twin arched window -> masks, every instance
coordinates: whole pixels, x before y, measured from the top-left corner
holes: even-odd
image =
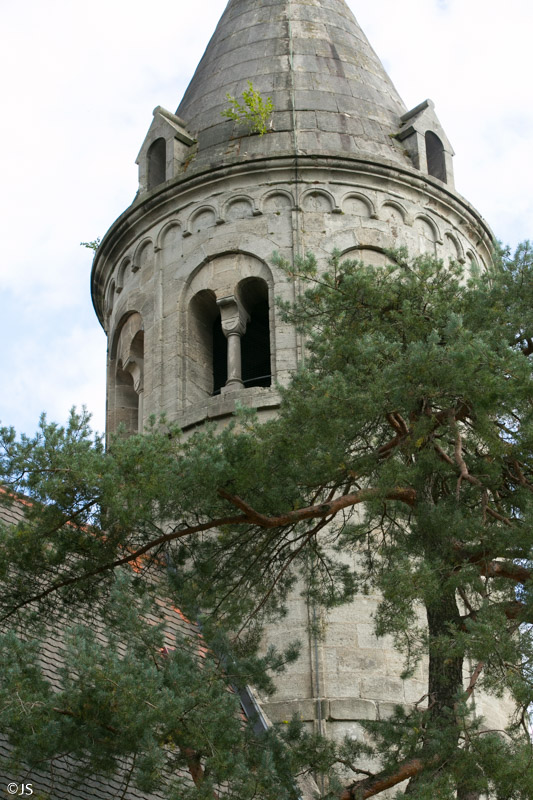
[[[200,291],[192,298],[190,310],[193,323],[192,349],[191,356],[194,367],[194,381],[203,394],[216,394],[233,389],[257,386],[267,387],[271,385],[271,362],[268,287],[265,280],[250,276],[239,283],[234,294],[217,298],[213,290],[205,289]]]

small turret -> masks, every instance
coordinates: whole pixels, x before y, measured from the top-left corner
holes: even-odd
[[[154,118],[137,158],[136,162],[139,166],[139,193],[150,191],[159,185],[178,176],[192,154],[196,141],[187,131],[183,120],[160,106],[157,106],[152,113]]]
[[[401,128],[396,136],[405,146],[415,167],[427,175],[438,179],[452,188],[454,187],[453,170],[452,160],[454,151],[435,113],[433,100],[427,99],[401,116]]]

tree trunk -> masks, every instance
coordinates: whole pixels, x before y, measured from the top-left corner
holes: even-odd
[[[448,643],[452,637],[452,629],[460,631],[461,619],[454,593],[449,590],[443,592],[438,598],[428,603],[426,607],[428,624],[429,642],[429,689],[430,719],[442,723],[443,719],[447,723],[455,721],[455,705],[457,698],[463,687],[463,653],[458,654],[450,651]]]
[[[455,704],[463,686],[463,654],[450,651],[450,639],[453,639],[452,629],[460,629],[461,619],[454,592],[445,588],[439,598],[431,598],[426,604],[429,640],[428,721],[422,753],[422,759],[426,754],[429,760],[435,755],[433,741],[435,732],[441,733],[444,728],[448,728],[450,732],[449,744],[451,749],[457,746],[460,731],[456,719]],[[406,796],[411,794],[417,787],[426,782],[431,782],[433,776],[422,773],[412,778],[405,791]],[[480,800],[474,796],[461,794],[458,790],[458,800]]]

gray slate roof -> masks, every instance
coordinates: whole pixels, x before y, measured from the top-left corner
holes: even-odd
[[[165,800],[165,793],[157,791],[146,793],[139,791],[132,783],[128,786],[131,763],[124,762],[122,771],[111,776],[89,775],[81,782],[75,781],[76,762],[68,756],[55,758],[52,765],[41,770],[31,769],[21,766],[17,771],[7,765],[10,748],[0,729],[0,798],[10,797],[6,787],[11,783],[16,783],[21,791],[21,784],[31,784],[34,796],[54,800],[143,800]],[[180,639],[193,641],[193,645],[198,647],[199,658],[205,648],[198,627],[187,619],[179,609],[160,600],[165,625],[165,646],[172,650]],[[24,498],[14,498],[0,488],[0,524],[15,525],[24,520],[25,508],[32,503]],[[61,661],[62,643],[52,637],[43,644],[43,674],[56,688],[60,688],[57,677]],[[149,616],[147,620],[157,624],[161,619]],[[97,631],[98,638],[105,644],[105,638],[102,632]]]
[[[298,153],[349,156],[391,161],[397,166],[413,167],[401,144],[391,137],[400,128],[400,118],[406,108],[376,55],[344,0],[230,0],[176,113],[199,142],[198,155],[190,171],[209,166],[219,166],[229,160]],[[264,98],[270,96],[274,102],[273,131],[263,136],[248,136],[242,126],[221,116],[221,111],[229,107],[226,93],[239,98],[249,80]]]

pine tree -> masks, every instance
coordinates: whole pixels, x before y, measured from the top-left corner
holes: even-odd
[[[234,798],[297,798],[296,775],[306,769],[329,776],[329,798],[356,800],[376,796],[408,779],[406,794],[414,798],[526,800],[533,796],[529,708],[532,700],[533,394],[533,253],[526,243],[513,256],[501,251],[488,273],[467,276],[461,266],[395,253],[393,266],[375,268],[334,255],[326,272],[319,272],[311,255],[296,265],[276,262],[306,287],[299,300],[282,312],[308,339],[306,364],[283,390],[279,417],[262,423],[245,408],[224,431],[208,426],[187,439],[162,419],[143,435],[115,439],[107,452],[90,436],[86,417],[73,415],[66,430],[43,421],[35,439],[17,439],[13,431],[2,429],[3,502],[9,503],[14,491],[30,499],[23,522],[2,529],[0,574],[4,584],[0,612],[6,631],[1,643],[0,723],[20,758],[37,764],[67,749],[88,770],[113,771],[123,757],[132,757],[132,779],[145,789],[163,784],[169,798],[215,798],[222,788]],[[381,599],[375,622],[378,635],[390,634],[405,657],[405,676],[426,656],[429,662],[426,701],[385,721],[364,723],[372,745],[349,741],[336,745],[305,733],[295,720],[258,738],[243,724],[231,686],[253,683],[267,690],[274,672],[295,656],[294,650],[258,657],[261,622],[282,610],[298,576],[316,601],[330,606],[347,602],[359,591],[377,592]],[[197,654],[182,643],[161,659],[163,624],[149,622],[162,597],[199,622],[207,649],[199,670]],[[517,711],[506,732],[486,730],[469,703],[473,690],[512,697]],[[39,666],[40,636],[62,635],[64,655],[59,684],[53,687]],[[376,775],[364,771],[369,755],[382,765]],[[345,553],[356,554],[360,569],[348,568]],[[95,618],[105,634],[105,644],[94,634]],[[465,684],[465,665],[475,665]]]

